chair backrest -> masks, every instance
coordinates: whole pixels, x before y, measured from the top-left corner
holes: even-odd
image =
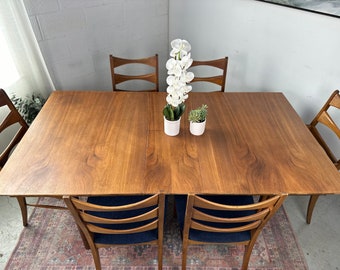
[[[194,60],[189,70],[195,74],[195,78],[190,82],[193,83],[193,91],[195,91],[195,86],[196,82],[202,82],[202,88],[209,88],[214,84],[220,87],[216,90],[213,89],[212,91],[219,91],[224,92],[225,90],[228,61],[228,57],[226,57],[219,59],[202,61]]]
[[[213,237],[207,241],[193,240],[195,239],[190,240],[190,231],[195,230],[214,233],[232,233],[234,236],[230,238],[230,241],[225,241],[221,238],[221,242],[238,243],[248,244],[252,239],[256,239],[262,229],[267,222],[282,204],[287,195],[285,194],[279,194],[281,195],[270,196],[262,201],[242,205],[224,204],[220,199],[218,202],[196,195],[189,195],[187,205],[183,234],[183,239],[189,238],[189,242],[197,243],[202,242],[220,242],[220,241],[214,241]],[[241,237],[235,237],[235,233],[240,233],[250,231],[250,239],[245,239]]]
[[[110,62],[112,82],[113,91],[136,91],[159,92],[158,65],[158,54],[154,54],[156,55],[150,57],[138,59],[127,59],[116,57],[110,54]]]
[[[19,124],[18,128],[16,132],[9,140],[9,143],[5,146],[3,151],[1,152],[0,159],[0,167],[3,167],[7,161],[11,153],[14,148],[20,141],[28,129],[28,125],[19,113],[6,93],[3,89],[0,89],[0,104],[1,112],[5,115],[0,125],[0,133],[3,133],[10,128],[13,124]],[[8,135],[12,134],[14,132],[9,132],[5,134]]]
[[[62,197],[73,216],[81,233],[82,238],[86,247],[91,249],[95,264],[97,269],[101,269],[100,259],[98,251],[98,248],[116,245],[143,244],[158,244],[158,269],[162,269],[163,230],[164,224],[164,216],[165,198],[164,194],[156,194],[154,195],[124,196],[119,196],[89,197],[86,202],[76,197],[68,196]]]
[[[326,141],[321,135],[318,129],[317,130],[317,125],[320,123],[324,125],[328,128],[340,139],[340,130],[338,126],[330,115],[328,110],[333,107],[333,108],[340,109],[340,99],[339,90],[335,90],[331,95],[327,101],[309,125],[307,125],[311,132],[323,148],[338,170],[340,170],[340,160],[336,157],[334,153],[326,142]],[[340,118],[340,113],[339,116]]]
[[[254,202],[253,196],[221,195],[189,195],[187,199],[185,218],[183,232],[182,261],[182,269],[186,269],[186,265],[188,245],[193,244],[216,243],[224,243],[242,245],[246,245],[245,253],[243,257],[242,270],[248,269],[248,265],[252,250],[256,240],[262,229],[282,204],[288,194],[281,194],[269,196],[261,196],[259,202]],[[182,204],[183,200],[180,197],[175,209]]]

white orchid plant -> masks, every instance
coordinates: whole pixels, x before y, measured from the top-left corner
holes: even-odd
[[[168,94],[166,98],[167,103],[163,110],[163,114],[167,120],[174,121],[179,119],[185,110],[185,106],[184,102],[188,97],[188,93],[192,90],[192,86],[187,84],[192,81],[195,75],[191,72],[186,71],[191,65],[193,61],[190,51],[191,50],[191,46],[187,40],[176,39],[171,42],[172,49],[170,53],[171,58],[167,61],[166,65],[168,76],[166,80],[167,84],[168,84],[167,91]]]

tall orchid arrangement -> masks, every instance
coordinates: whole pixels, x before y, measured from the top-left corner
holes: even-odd
[[[168,84],[167,91],[168,94],[166,98],[167,104],[163,110],[163,114],[167,120],[174,121],[179,119],[185,110],[185,106],[184,102],[188,97],[188,93],[192,90],[192,86],[186,84],[191,82],[195,75],[191,72],[186,71],[191,65],[193,61],[190,54],[191,46],[187,40],[176,39],[171,42],[172,49],[170,53],[171,58],[167,61],[166,65],[168,76],[166,80],[167,84]]]

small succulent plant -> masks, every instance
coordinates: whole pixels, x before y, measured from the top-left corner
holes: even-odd
[[[188,120],[192,122],[201,123],[199,122],[204,122],[206,118],[207,114],[207,110],[208,106],[204,104],[202,106],[196,109],[190,111],[189,114]]]

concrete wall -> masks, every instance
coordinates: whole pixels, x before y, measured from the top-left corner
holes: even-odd
[[[109,54],[114,54],[121,57],[136,58],[148,56],[157,53],[159,54],[161,76],[160,80],[165,86],[165,63],[168,52],[168,0],[43,0],[23,0],[40,47],[53,81],[57,89],[68,90],[112,90],[109,62]]]
[[[226,91],[282,91],[305,122],[309,122],[326,100],[333,90],[340,88],[340,66],[337,61],[340,57],[340,19],[253,0],[97,0],[24,0],[36,36],[56,88],[65,90],[82,89],[112,90],[109,65],[109,54],[115,54],[124,57],[141,57],[158,53],[160,57],[160,88],[165,89],[166,85],[165,81],[166,75],[165,63],[169,56],[169,41],[175,38],[187,39],[192,44],[192,56],[196,59],[208,59],[229,56],[229,62]],[[333,145],[339,148],[339,139],[333,138]]]
[[[207,59],[217,57],[229,56],[229,66],[226,91],[283,91],[294,107],[305,120],[309,121],[313,115],[326,100],[333,90],[340,88],[340,66],[337,61],[340,57],[340,19],[299,10],[252,0],[185,0],[171,0],[169,14],[169,39],[180,37],[187,39],[192,44],[192,56],[197,59]]]

